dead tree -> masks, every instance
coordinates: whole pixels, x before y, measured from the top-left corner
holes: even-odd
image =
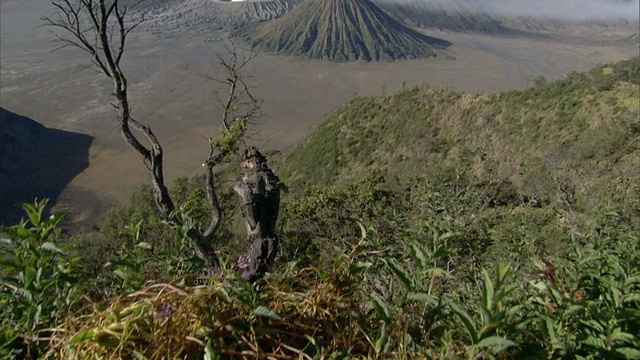
[[[280,198],[280,183],[278,178],[267,165],[266,159],[255,147],[245,151],[245,160],[242,164],[243,175],[234,187],[234,191],[238,194],[247,232],[247,251],[238,259],[238,266],[243,272],[242,277],[252,282],[262,277],[267,270],[271,267],[278,249],[278,238],[275,228],[279,210]]]
[[[55,16],[42,18],[46,24],[61,31],[63,35],[53,34],[65,44],[77,47],[90,55],[95,66],[112,82],[115,101],[112,105],[118,110],[118,126],[125,141],[142,159],[152,183],[154,200],[160,213],[169,223],[178,227],[184,226],[175,212],[176,208],[164,180],[163,159],[163,148],[150,127],[132,118],[128,97],[127,79],[121,67],[121,62],[125,49],[126,40],[131,31],[141,24],[143,19],[140,15],[132,16],[129,11],[142,1],[136,1],[129,7],[119,0],[53,0],[52,3],[56,10]],[[238,150],[238,145],[245,134],[247,123],[259,112],[260,104],[251,94],[241,75],[241,71],[252,58],[239,58],[237,51],[232,51],[230,59],[218,58],[225,72],[225,80],[215,80],[228,86],[229,91],[226,96],[215,95],[223,109],[221,134],[216,138],[209,141],[210,150],[209,155],[203,163],[206,179],[205,189],[211,211],[211,219],[205,230],[201,231],[198,226],[192,225],[183,230],[183,234],[192,242],[195,252],[205,263],[210,274],[218,271],[220,262],[212,243],[220,225],[222,214],[214,183],[214,169],[225,161]]]

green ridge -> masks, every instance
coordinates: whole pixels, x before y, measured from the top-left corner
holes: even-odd
[[[569,186],[587,207],[594,201],[609,201],[640,205],[640,65],[638,57],[612,65],[605,65],[586,73],[573,73],[565,79],[543,87],[502,93],[473,95],[435,89],[413,89],[394,95],[360,98],[354,100],[334,112],[286,156],[284,174],[294,189],[302,185],[321,185],[346,182],[359,178],[373,167],[385,169],[403,179],[418,174],[455,176],[456,172],[463,171],[475,178],[478,184],[510,183],[521,198],[536,197],[554,201],[560,186]]]

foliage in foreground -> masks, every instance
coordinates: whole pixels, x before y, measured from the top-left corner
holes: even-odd
[[[564,251],[553,254],[529,252],[529,258],[502,257],[509,265],[496,261],[490,246],[467,254],[467,235],[479,240],[495,232],[476,229],[464,232],[465,207],[473,207],[473,197],[459,189],[455,198],[446,188],[425,184],[422,190],[412,189],[412,196],[384,189],[383,183],[365,183],[341,193],[339,189],[314,192],[305,198],[321,213],[331,208],[344,210],[330,225],[326,216],[315,219],[305,216],[304,199],[288,207],[290,227],[318,228],[319,220],[331,231],[311,233],[307,239],[319,245],[330,236],[335,240],[321,247],[301,252],[299,232],[284,234],[287,251],[296,252],[301,260],[287,263],[253,287],[228,271],[204,285],[186,286],[184,281],[158,282],[162,278],[140,270],[135,281],[117,285],[118,276],[111,274],[113,291],[121,291],[121,295],[79,303],[62,300],[80,298],[75,289],[87,289],[93,279],[82,281],[80,270],[65,271],[74,265],[54,243],[61,237],[54,230],[59,218],[39,219],[39,204],[27,208],[31,219],[4,231],[13,239],[2,248],[10,267],[2,268],[3,355],[38,350],[42,358],[73,359],[101,358],[106,359],[324,358],[611,358],[637,358],[640,354],[640,265],[636,222],[632,218],[607,211],[577,232],[571,233]],[[421,217],[435,210],[440,216],[412,228],[402,219],[415,220],[403,203],[422,209]],[[37,285],[29,280],[33,271],[48,275]],[[33,321],[39,307],[53,316],[40,316],[37,324]],[[396,215],[386,206],[392,197],[398,206]],[[23,301],[25,293],[30,292],[34,301]],[[359,209],[350,220],[351,207]],[[66,278],[67,271],[79,276]]]

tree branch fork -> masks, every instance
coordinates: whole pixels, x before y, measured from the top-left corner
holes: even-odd
[[[152,183],[154,200],[160,213],[170,225],[184,226],[176,214],[176,207],[165,183],[163,164],[163,148],[150,126],[132,119],[128,96],[127,79],[121,67],[127,36],[145,20],[140,15],[129,21],[129,12],[139,1],[132,6],[123,5],[119,0],[53,0],[52,4],[56,10],[55,17],[42,17],[45,24],[62,31],[64,35],[53,34],[66,45],[77,47],[91,56],[93,64],[112,82],[115,101],[112,105],[118,111],[117,121],[121,135],[130,148],[141,156]],[[242,142],[247,122],[259,116],[261,103],[254,98],[242,75],[242,71],[255,54],[243,59],[234,48],[228,61],[218,56],[219,62],[226,74],[226,81],[206,76],[229,87],[225,99],[214,93],[216,99],[223,109],[221,119],[223,133],[219,141],[210,140],[210,150],[208,158],[203,164],[205,175],[205,191],[210,209],[211,220],[203,232],[194,224],[183,233],[193,244],[195,254],[205,262],[209,274],[217,273],[220,268],[220,261],[212,243],[219,229],[222,214],[214,179],[214,168],[224,162],[234,152],[238,150],[237,144]],[[238,195],[247,230],[247,251],[239,258],[238,265],[247,280],[254,281],[262,277],[272,264],[278,247],[278,240],[275,229],[280,200],[279,189],[279,180],[267,165],[266,159],[255,147],[245,150],[244,173],[233,189]],[[138,136],[142,136],[149,145],[145,146]]]

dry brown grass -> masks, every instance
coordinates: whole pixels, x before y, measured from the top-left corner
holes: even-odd
[[[375,345],[367,332],[375,323],[364,315],[359,295],[356,289],[357,278],[340,275],[340,270],[325,276],[317,269],[307,268],[294,271],[286,275],[272,276],[259,284],[259,291],[255,291],[246,284],[235,280],[214,281],[211,285],[181,288],[168,284],[156,284],[139,291],[118,298],[103,306],[97,304],[84,315],[68,318],[52,343],[56,344],[49,354],[61,359],[200,359],[207,352],[226,358],[259,359],[307,359],[341,351],[348,351],[355,357],[366,357],[375,355]]]

